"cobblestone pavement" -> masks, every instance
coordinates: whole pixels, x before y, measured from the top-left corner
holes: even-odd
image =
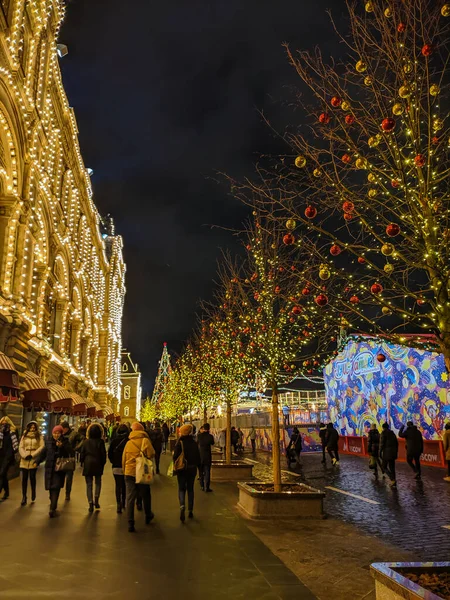
[[[302,454],[302,466],[290,474],[287,470],[282,473],[285,481],[301,481],[326,492],[325,511],[331,517],[356,525],[363,531],[407,551],[413,552],[419,560],[448,560],[450,555],[450,485],[442,480],[446,473],[443,469],[428,467],[422,468],[422,481],[415,481],[413,472],[406,463],[397,462],[397,489],[390,488],[388,479],[381,478],[377,481],[368,467],[368,459],[351,456],[341,456],[340,467],[331,467],[328,456],[326,466],[321,464],[322,454]],[[266,479],[271,477],[270,456],[267,452],[258,452],[256,456],[246,452],[244,457],[257,461],[254,470],[255,477]],[[341,493],[346,492],[362,497],[358,498]]]

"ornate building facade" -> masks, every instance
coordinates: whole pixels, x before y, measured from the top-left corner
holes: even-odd
[[[80,152],[76,119],[63,88],[59,64],[57,40],[65,9],[64,0],[0,0],[0,351],[10,358],[22,384],[25,371],[33,371],[48,384],[55,383],[103,406],[109,406],[116,410],[120,401],[121,345],[121,327],[125,288],[125,267],[122,255],[122,238],[115,235],[113,225],[103,223],[94,204],[90,176]],[[19,411],[19,407],[9,406],[9,412]]]
[[[125,348],[122,353],[121,381],[122,383],[122,396],[120,408],[120,416],[122,421],[131,423],[140,419],[140,414],[142,397],[141,378],[141,374],[137,363],[134,363],[129,352]]]

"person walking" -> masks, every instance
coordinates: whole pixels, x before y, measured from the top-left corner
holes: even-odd
[[[239,451],[243,452],[244,450],[244,434],[239,426],[237,430],[239,436],[238,447]]]
[[[424,445],[423,444],[423,438],[422,434],[414,424],[412,421],[407,421],[406,430],[403,424],[399,431],[399,437],[405,439],[407,462],[413,470],[415,474],[415,479],[420,480],[421,478],[421,469],[420,458],[423,452]]]
[[[252,453],[255,453],[256,451],[256,442],[257,434],[256,430],[254,426],[252,426],[249,433],[247,437],[251,441]]]
[[[75,448],[77,444],[77,433],[72,429],[67,421],[62,421],[60,424],[63,429],[63,437],[68,441],[70,446],[72,450],[71,456],[75,456]],[[70,501],[71,492],[73,484],[74,470],[66,472],[65,485],[65,497],[66,501]]]
[[[115,482],[115,491],[117,507],[117,513],[121,514],[126,505],[126,493],[125,478],[122,465],[123,454],[129,435],[129,430],[125,424],[121,424],[118,428],[116,433],[110,444],[108,451],[108,458],[112,465],[112,470]]]
[[[30,421],[26,427],[19,444],[19,453],[21,458],[20,463],[20,468],[22,479],[22,499],[21,506],[27,505],[27,497],[28,479],[30,480],[31,494],[31,502],[33,503],[36,499],[36,474],[39,463],[39,456],[42,452],[44,448],[44,440],[39,431],[37,421]]]
[[[155,452],[155,460],[156,474],[160,474],[160,459],[162,451],[164,441],[164,437],[159,423],[157,422],[155,425],[154,429],[152,429],[149,435],[151,442]]]
[[[374,471],[374,475],[378,480],[378,466],[379,466],[384,476],[384,470],[380,458],[380,434],[375,423],[373,423],[369,431],[368,436],[368,452],[371,459],[371,464]]]
[[[235,427],[233,425],[231,428],[231,444],[234,450],[234,453],[237,454],[237,449],[239,441],[239,435]]]
[[[225,427],[225,429],[222,429],[219,433],[219,446],[221,451],[225,456],[226,454],[227,431]]]
[[[443,439],[444,450],[445,454],[445,458],[447,462],[447,476],[443,478],[445,481],[450,482],[450,422],[446,422],[445,429]]]
[[[212,492],[210,485],[210,476],[212,460],[212,447],[214,444],[214,438],[210,431],[210,423],[205,423],[202,427],[197,437],[197,441],[200,455],[200,463],[199,472],[200,484],[202,491],[208,492]]]
[[[97,423],[92,423],[87,430],[87,438],[84,442],[81,449],[81,461],[83,465],[83,475],[86,481],[86,490],[90,513],[94,512],[94,507],[100,509],[99,501],[101,490],[103,472],[106,461],[106,452],[105,443],[103,437],[103,429],[101,425]],[[95,478],[95,496],[93,496],[93,484]]]
[[[322,449],[322,464],[326,464],[326,446],[327,428],[324,423],[321,422],[319,426],[319,436],[321,441]]]
[[[49,517],[52,518],[57,516],[57,508],[60,492],[64,485],[66,472],[59,469],[59,459],[69,458],[71,454],[71,447],[69,442],[63,435],[63,429],[59,424],[52,429],[52,436],[47,439],[46,444],[41,456],[41,461],[45,461],[45,469],[44,474],[45,484],[45,488],[49,493],[50,504]]]
[[[333,466],[339,466],[339,455],[338,448],[339,436],[338,432],[335,428],[332,423],[328,423],[327,427],[326,436],[326,445],[329,456],[330,454],[331,461]]]
[[[380,454],[382,461],[382,467],[389,477],[391,481],[391,487],[396,487],[396,475],[395,462],[398,456],[398,441],[396,436],[387,423],[383,423],[382,427],[382,431],[380,439]]]
[[[4,494],[1,500],[4,501],[9,498],[9,490],[8,471],[11,466],[14,465],[16,455],[19,449],[19,443],[15,426],[9,417],[5,416],[0,419],[0,493],[4,490]]]
[[[293,432],[291,436],[290,441],[286,450],[287,457],[288,461],[288,468],[290,468],[291,461],[290,459],[291,451],[295,458],[297,465],[301,466],[300,456],[302,449],[302,438],[298,428],[296,426],[293,428]]]
[[[189,424],[184,424],[180,429],[180,436],[174,449],[173,458],[174,466],[178,457],[183,453],[185,461],[185,468],[176,472],[178,483],[178,492],[180,507],[180,519],[183,524],[185,521],[185,509],[186,491],[188,498],[188,517],[193,519],[194,499],[194,486],[197,470],[200,466],[201,462],[199,448],[192,436],[193,427]]]
[[[136,459],[142,454],[148,459],[152,459],[155,453],[149,437],[141,423],[136,422],[131,425],[131,432],[123,453],[122,462],[122,466],[125,478],[126,490],[126,501],[128,524],[128,532],[135,532],[134,510],[138,492],[143,502],[145,517],[145,523],[149,524],[154,517],[151,507],[151,492],[150,485],[144,484],[136,484]]]
[[[163,453],[167,453],[166,452],[168,448],[168,444],[170,435],[170,430],[166,422],[164,422],[162,428],[163,437],[164,441],[163,449]]]

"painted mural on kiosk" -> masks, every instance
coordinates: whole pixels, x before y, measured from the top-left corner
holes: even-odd
[[[382,342],[374,338],[369,337],[360,341],[350,339],[343,351],[324,368],[324,380],[330,417],[341,435],[365,436],[372,423],[376,423],[381,432],[381,424],[387,421],[396,432],[409,420],[413,421],[421,430],[426,440],[441,440],[445,422],[450,419],[450,386],[443,356],[429,351]],[[376,358],[380,353],[387,358],[382,363]]]

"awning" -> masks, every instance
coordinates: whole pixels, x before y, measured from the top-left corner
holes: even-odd
[[[98,418],[103,418],[103,410],[101,406],[101,405],[96,402],[94,402],[95,406],[95,416]]]
[[[23,407],[30,410],[33,409],[37,411],[47,411],[51,410],[51,401],[49,388],[43,379],[36,374],[30,371],[26,371],[24,375],[23,392]]]
[[[58,412],[67,414],[71,414],[74,402],[71,395],[72,393],[67,390],[61,386],[57,384],[50,384],[49,386],[51,401],[51,410],[54,412]]]
[[[97,417],[100,418],[106,418],[106,420],[110,420],[114,418],[114,413],[112,408],[106,405],[100,409],[97,413]]]
[[[71,392],[71,395],[75,395],[78,403],[73,408],[73,414],[77,416],[86,416],[91,417],[95,416],[96,412],[96,408],[95,403],[87,399],[82,398],[78,395]]]
[[[4,353],[0,352],[0,403],[15,401],[19,400],[19,379],[18,372],[16,371],[12,362]]]
[[[118,414],[115,415],[115,420],[117,423],[121,422],[121,416]]]

